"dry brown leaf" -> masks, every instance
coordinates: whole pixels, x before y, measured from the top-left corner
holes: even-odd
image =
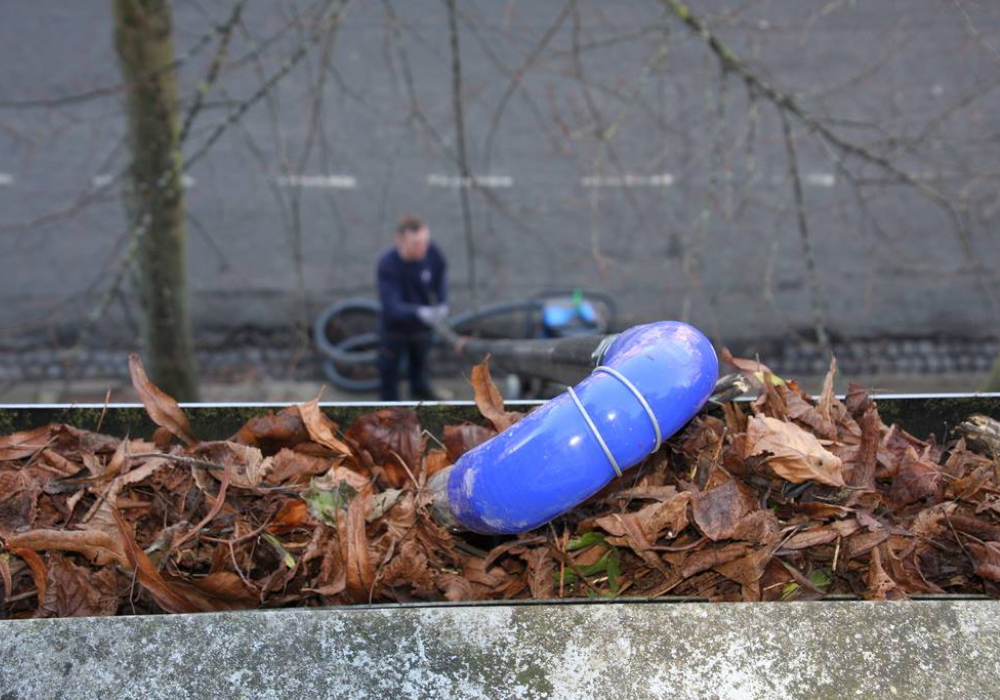
[[[832,486],[844,486],[841,460],[823,447],[813,435],[796,425],[765,416],[752,416],[748,422],[747,441],[748,456],[768,454],[767,463],[777,475],[793,483],[812,481]]]
[[[850,481],[851,485],[867,490],[872,491],[876,489],[875,476],[878,453],[878,446],[880,435],[881,421],[874,406],[869,406],[861,419],[861,439]]]
[[[553,574],[556,569],[556,564],[548,548],[543,546],[528,550],[520,556],[527,563],[528,586],[534,599],[547,599],[555,597],[554,579]]]
[[[163,427],[159,427],[153,432],[152,441],[156,449],[164,452],[169,450],[173,440],[173,435],[170,430]]]
[[[777,538],[780,528],[777,517],[772,510],[761,509],[750,513],[739,520],[735,525],[730,535],[730,539],[742,540],[759,544],[769,544]]]
[[[304,423],[298,407],[290,406],[275,414],[271,413],[251,419],[229,440],[260,448],[265,455],[271,455],[283,448],[291,448],[310,439],[310,435]]]
[[[191,429],[188,419],[175,400],[156,387],[149,379],[138,354],[132,353],[129,357],[129,366],[132,382],[151,419],[159,426],[168,430],[189,446],[198,442]]]
[[[734,480],[730,480],[719,486],[694,495],[692,499],[692,511],[695,524],[705,535],[714,541],[729,539],[736,530],[740,521],[748,514],[759,509],[759,504],[749,491]]]
[[[124,567],[128,567],[128,560],[120,540],[104,531],[96,530],[86,530],[72,531],[48,529],[39,529],[8,536],[7,541],[9,545],[39,551],[72,551],[83,555],[99,566],[114,562]]]
[[[111,478],[117,476],[126,465],[127,461],[127,455],[137,453],[128,440],[122,440],[117,447],[111,458],[106,464],[102,464],[99,460],[93,460],[92,463],[85,462],[91,474],[95,477]]]
[[[745,556],[750,549],[748,545],[740,543],[731,543],[720,547],[708,547],[694,552],[685,559],[681,569],[682,577],[689,578],[699,573],[719,566]]]
[[[898,585],[883,568],[882,562],[881,547],[877,547],[872,550],[867,580],[868,588],[864,595],[867,599],[884,601],[892,599],[893,600],[905,597],[904,593],[900,590]]]
[[[29,471],[23,469],[16,471],[0,471],[0,532],[12,532],[29,528],[34,525],[37,514],[37,500],[42,490],[41,486],[33,477]]]
[[[431,448],[425,456],[424,469],[424,478],[428,479],[435,474],[451,465],[452,461],[449,459],[446,451],[439,448]]]
[[[421,428],[415,410],[408,408],[395,407],[369,413],[357,418],[345,432],[345,436],[369,452],[376,463],[383,464],[395,461],[397,454],[413,470],[417,469],[424,446]]]
[[[987,542],[979,543],[970,541],[966,546],[969,550],[975,562],[975,573],[982,577],[996,582],[1000,582],[1000,542]]]
[[[219,514],[225,505],[227,493],[233,471],[233,467],[227,463],[223,471],[217,494],[208,513],[186,533],[175,537],[170,546],[170,552],[178,550],[182,544],[194,537]],[[120,520],[119,514],[115,510],[115,518]],[[209,494],[203,488],[203,493]]]
[[[307,526],[316,526],[316,522],[311,516],[307,502],[300,500],[287,500],[266,529],[271,534],[282,534],[296,528]]]
[[[382,519],[381,523],[386,529],[386,533],[393,541],[398,541],[405,537],[416,521],[417,513],[416,498],[411,490],[403,493]]]
[[[365,520],[370,523],[380,519],[395,505],[403,492],[399,489],[389,489],[376,494],[368,500],[368,509],[365,516]]]
[[[845,397],[845,405],[849,413],[853,416],[858,417],[862,415],[872,404],[869,390],[863,386],[857,383],[852,381],[849,385],[848,391]]]
[[[651,543],[655,543],[662,535],[669,539],[676,537],[688,524],[687,509],[692,495],[688,492],[678,494],[674,491],[674,498],[650,504],[629,515],[641,529],[646,539]],[[595,519],[594,523],[613,536],[622,537],[626,535],[626,528],[616,513]]]
[[[952,527],[964,533],[969,534],[982,540],[996,541],[1000,541],[1000,526],[979,518],[956,514],[947,518],[949,529]]]
[[[13,583],[10,562],[10,556],[5,553],[0,553],[0,582],[4,587],[3,596],[0,596],[0,604],[6,602],[6,599],[13,594]]]
[[[831,357],[830,366],[824,380],[822,391],[817,403],[818,410],[823,419],[832,423],[834,420],[833,408],[837,400],[834,393],[834,380],[837,369],[837,362],[835,357]]]
[[[502,556],[509,553],[519,555],[532,546],[545,543],[546,539],[544,536],[534,536],[522,537],[516,540],[511,540],[500,544],[492,548],[483,560],[485,568],[489,568]]]
[[[409,539],[401,545],[398,552],[383,569],[379,576],[380,585],[387,588],[401,587],[411,590],[414,594],[426,596],[431,594],[436,588],[433,575],[430,570],[428,559],[421,545],[413,539]]]
[[[797,393],[783,387],[777,387],[782,395],[785,402],[788,417],[806,425],[823,438],[830,440],[836,440],[838,436],[837,426],[830,419],[823,416],[818,409]]]
[[[371,495],[371,488],[366,488],[357,493],[350,502],[346,511],[339,509],[335,513],[342,560],[345,562],[346,592],[354,602],[363,602],[367,601],[375,579],[375,567],[369,555],[365,515]]]
[[[351,448],[345,443],[336,437],[338,426],[325,416],[319,406],[319,397],[311,401],[301,404],[297,407],[310,437],[314,441],[332,450],[336,453],[347,456],[352,454]]]
[[[29,548],[13,545],[8,542],[8,549],[10,553],[21,558],[28,566],[31,572],[37,591],[37,598],[40,609],[44,603],[47,589],[47,579],[48,575],[47,568],[44,562],[35,551]]]
[[[652,544],[647,538],[645,534],[633,516],[629,514],[617,515],[612,516],[620,519],[626,533],[625,542],[635,553],[639,555],[648,566],[662,573],[665,579],[669,577],[666,565],[652,548]]]
[[[489,355],[482,362],[473,367],[470,381],[473,386],[476,404],[483,417],[490,421],[498,432],[502,432],[522,418],[523,414],[515,412],[509,412],[505,410],[502,396],[491,377],[489,367]]]
[[[887,530],[880,530],[876,531],[870,531],[860,532],[850,537],[846,541],[846,547],[843,548],[842,556],[849,560],[867,553],[871,551],[889,538],[890,534]]]
[[[115,536],[118,530],[115,520],[114,512],[118,509],[118,499],[125,486],[142,482],[164,467],[168,466],[169,462],[162,458],[149,458],[129,471],[119,475],[105,488],[100,497],[82,519],[90,530],[101,530]]]
[[[720,360],[733,366],[744,376],[757,386],[761,385],[761,380],[757,373],[775,375],[771,370],[757,359],[752,360],[739,358],[734,357],[727,348],[723,348],[721,354]]]
[[[748,602],[758,600],[760,596],[759,588],[756,584],[761,579],[767,566],[773,555],[773,548],[765,547],[750,552],[744,556],[714,567],[716,571],[731,580],[741,584],[743,588],[743,599]]]
[[[38,469],[34,472],[39,474],[43,472],[49,477],[62,478],[71,477],[80,474],[84,469],[82,465],[68,459],[52,449],[43,449],[40,454],[36,463]]]
[[[853,508],[831,503],[817,502],[808,502],[804,503],[796,501],[792,501],[787,505],[796,512],[804,514],[814,519],[840,518],[850,515],[855,512]]]
[[[43,449],[51,442],[53,425],[47,425],[34,429],[15,433],[5,436],[0,436],[0,461],[15,460],[30,456]]]
[[[472,583],[462,575],[451,573],[445,573],[437,577],[437,585],[444,595],[447,600],[454,602],[476,600],[477,596]]]
[[[48,558],[49,562],[48,577],[48,592],[45,598],[45,608],[59,617],[112,616],[116,614],[118,607],[118,597],[116,587],[116,575],[113,567],[102,567],[98,572],[88,567],[78,566],[65,557],[52,554]]]
[[[260,449],[238,443],[226,441],[201,442],[190,451],[190,456],[230,468],[230,485],[240,488],[249,489],[258,487],[273,469],[274,461],[272,457],[264,457]],[[215,470],[212,474],[217,478],[222,475]]]
[[[445,528],[439,525],[426,516],[426,511],[423,516],[417,522],[414,528],[417,537],[423,545],[429,559],[437,566],[446,566],[453,565],[464,558],[456,551],[454,535]],[[394,513],[398,507],[389,512]]]
[[[443,441],[447,449],[447,454],[452,464],[468,451],[491,438],[497,434],[496,430],[482,426],[467,423],[462,425],[452,426],[445,426],[443,434]]]
[[[186,581],[175,579],[170,581],[171,585],[178,589],[185,589],[188,596],[199,601],[199,607],[207,611],[222,610],[239,610],[253,608],[258,602],[258,595],[246,586],[243,580],[234,572],[220,571]]]
[[[117,438],[81,429],[65,424],[51,424],[52,435],[55,441],[54,446],[63,456],[74,461],[82,461],[83,456],[87,454],[110,454],[114,452],[121,440]]]
[[[651,485],[647,486],[640,486],[619,490],[604,499],[607,502],[625,500],[654,500],[663,502],[670,501],[678,495],[677,487],[668,485]]]
[[[339,536],[334,536],[328,544],[320,566],[320,571],[315,581],[315,587],[307,590],[326,596],[337,596],[346,589],[346,571],[339,544]]]
[[[256,601],[256,596],[245,595],[246,589],[233,582],[235,574],[215,573],[206,578],[213,579],[210,583],[201,585],[191,582],[167,578],[160,574],[144,551],[136,544],[130,527],[116,511],[116,519],[130,568],[134,571],[140,584],[150,592],[157,604],[167,612],[180,613],[206,612],[242,609],[252,606]]]
[[[862,528],[856,520],[840,520],[827,525],[817,527],[795,534],[782,544],[782,548],[788,550],[803,549],[832,542],[838,539],[850,536]]]
[[[937,465],[927,460],[920,458],[912,447],[907,447],[897,472],[893,478],[889,493],[890,499],[898,506],[906,505],[930,496],[937,494],[942,478],[941,470]]]
[[[316,457],[296,452],[287,448],[282,448],[273,458],[273,463],[270,472],[263,478],[269,483],[279,484],[284,483],[307,483],[310,477],[325,473],[335,464],[334,460],[322,457]]]
[[[506,588],[512,582],[509,575],[502,567],[493,567],[487,571],[484,559],[471,555],[465,558],[462,567],[462,573],[472,584],[484,587],[491,593],[498,593],[502,588]],[[549,575],[551,580],[552,574],[550,570]]]

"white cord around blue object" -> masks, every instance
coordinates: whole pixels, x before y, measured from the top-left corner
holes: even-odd
[[[655,437],[655,444],[650,453],[658,451],[662,443],[662,432],[658,421],[649,403],[634,384],[617,370],[611,367],[602,365],[595,368],[594,373],[602,372],[606,373],[620,381],[636,398],[645,410],[653,426]],[[595,437],[609,460],[617,476],[622,476],[622,471],[616,459],[584,406],[573,388],[569,387],[568,392]]]
[[[639,390],[631,381],[617,370],[608,366],[601,365],[595,368],[593,373],[604,372],[614,377],[630,390],[645,410],[652,424],[655,435],[655,444],[651,453],[658,451],[662,443],[662,433],[657,419],[651,407]]]
[[[569,387],[568,392],[577,407],[588,425],[592,433],[597,440],[610,462],[617,476],[623,476],[622,471],[613,454],[586,410],[573,388]]]

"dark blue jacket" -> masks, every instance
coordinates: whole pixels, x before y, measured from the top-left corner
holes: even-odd
[[[381,255],[377,265],[377,282],[381,306],[380,331],[382,335],[410,335],[426,333],[430,330],[419,319],[416,313],[417,306],[430,306],[445,303],[447,298],[446,277],[446,261],[432,241],[424,259],[418,262],[403,261],[395,247],[390,248]]]

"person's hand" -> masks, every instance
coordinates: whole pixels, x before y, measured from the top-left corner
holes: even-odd
[[[444,321],[447,317],[448,313],[448,309],[446,305],[442,304],[435,306],[419,306],[416,311],[418,318],[427,326],[432,327]]]

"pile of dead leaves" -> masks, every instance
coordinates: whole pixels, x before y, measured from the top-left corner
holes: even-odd
[[[856,385],[843,402],[833,396],[833,367],[817,402],[758,363],[728,358],[760,391],[756,402],[726,404],[720,415],[702,414],[654,455],[579,508],[537,531],[513,539],[453,535],[431,518],[427,478],[520,417],[506,411],[484,365],[473,374],[478,406],[491,426],[450,426],[439,439],[422,430],[413,411],[396,407],[365,415],[342,431],[323,414],[317,400],[252,420],[228,440],[199,441],[178,405],[149,382],[137,358],[132,358],[133,381],[158,429],[151,439],[121,439],[58,424],[0,438],[0,580],[3,617],[98,615],[425,600],[466,600],[630,595],[729,600],[815,599],[838,594],[892,600],[918,594],[1000,593],[1000,462],[971,450],[962,439],[939,446],[882,423],[876,404]]]

